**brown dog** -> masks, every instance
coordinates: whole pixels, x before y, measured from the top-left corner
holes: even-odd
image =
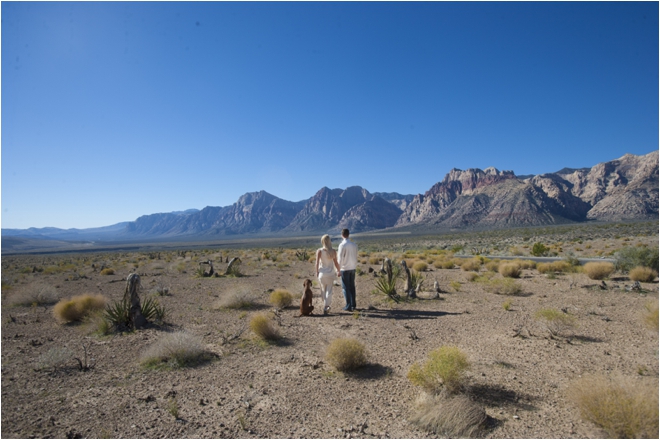
[[[312,282],[310,279],[306,279],[303,283],[304,292],[301,299],[300,310],[300,316],[308,316],[313,314],[314,305],[312,305],[313,293],[311,288],[312,286]]]

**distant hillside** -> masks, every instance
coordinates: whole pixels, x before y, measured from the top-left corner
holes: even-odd
[[[453,169],[440,181],[423,194],[373,193],[359,186],[342,189],[322,188],[309,199],[297,202],[286,201],[263,191],[243,194],[234,204],[224,207],[208,207],[177,212],[145,215],[133,221],[100,228],[83,229],[31,228],[26,230],[2,229],[3,250],[14,243],[9,237],[33,240],[70,241],[104,241],[158,240],[195,238],[204,239],[241,236],[296,235],[323,233],[337,233],[346,226],[354,233],[392,228],[425,227],[454,229],[459,228],[496,228],[581,222],[591,220],[612,221],[658,219],[658,150],[643,156],[627,155],[615,160],[580,169],[564,168],[558,172],[532,176],[517,176],[511,171],[500,171],[494,168],[461,170]]]

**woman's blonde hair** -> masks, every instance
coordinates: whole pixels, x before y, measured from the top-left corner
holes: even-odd
[[[332,250],[332,245],[330,237],[328,234],[324,234],[321,239],[321,243],[324,248],[329,251]]]

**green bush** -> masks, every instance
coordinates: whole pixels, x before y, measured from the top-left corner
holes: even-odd
[[[366,352],[364,345],[356,339],[346,338],[339,338],[331,342],[326,352],[326,361],[339,371],[350,371],[366,365],[367,361]]]
[[[452,346],[444,346],[432,351],[429,355],[429,359],[422,365],[417,363],[413,364],[409,371],[407,376],[414,385],[420,386],[430,393],[436,394],[444,389],[450,394],[454,394],[461,390],[465,382],[466,378],[465,374],[470,366],[467,357],[459,348]]]
[[[534,243],[533,248],[532,246],[531,254],[538,257],[547,255],[550,249],[541,243],[537,242],[538,243]]]
[[[626,272],[638,266],[649,267],[657,272],[659,271],[658,262],[658,247],[654,248],[638,247],[625,247],[615,253],[616,263],[616,269],[623,272]]]

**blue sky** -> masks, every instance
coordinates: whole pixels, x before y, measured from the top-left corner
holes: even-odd
[[[358,184],[372,192],[423,193],[452,169],[497,167],[521,174],[538,174],[568,167],[587,167],[628,154],[645,154],[658,148],[658,2],[442,3],[320,3],[2,2],[2,228],[46,227],[81,228],[104,226],[154,213],[232,204],[245,192],[264,190],[292,202],[309,198],[323,187],[344,188]]]

